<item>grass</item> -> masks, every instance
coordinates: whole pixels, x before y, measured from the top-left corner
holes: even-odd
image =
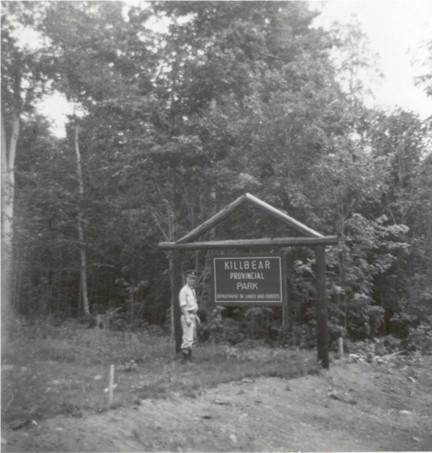
[[[178,395],[194,398],[204,389],[226,382],[263,376],[271,376],[289,379],[300,375],[317,372],[319,368],[314,353],[266,347],[257,343],[248,343],[236,348],[224,345],[200,344],[194,352],[194,364],[182,364],[176,357],[172,340],[168,336],[143,333],[118,332],[88,329],[73,322],[59,327],[49,325],[28,327],[20,326],[15,332],[14,337],[8,344],[7,349],[2,351],[2,420],[6,423],[20,418],[38,420],[61,414],[78,417],[87,412],[99,412],[107,410],[109,365],[113,363],[116,367],[114,399],[114,407],[134,405],[147,398],[168,398]],[[133,359],[135,366],[128,367]]]

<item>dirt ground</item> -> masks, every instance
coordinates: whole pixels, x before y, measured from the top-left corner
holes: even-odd
[[[319,374],[290,380],[275,378],[246,379],[221,385],[212,389],[203,389],[198,397],[182,399],[178,396],[163,400],[144,400],[134,407],[115,409],[99,414],[88,414],[80,418],[58,416],[14,431],[7,427],[2,428],[2,452],[43,451],[57,452],[68,451],[82,452],[183,451],[432,451],[432,357],[409,359],[397,357],[384,363],[346,360],[333,363],[329,371],[325,370]]]

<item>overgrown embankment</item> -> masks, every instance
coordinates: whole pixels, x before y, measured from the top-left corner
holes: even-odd
[[[114,364],[116,369],[114,397],[114,407],[129,406],[140,400],[150,398],[167,398],[175,394],[194,398],[204,389],[226,382],[262,376],[276,376],[289,378],[319,371],[314,351],[304,352],[266,347],[257,343],[247,343],[241,348],[205,343],[199,346],[194,354],[198,365],[192,370],[176,360],[173,340],[160,328],[152,328],[139,332],[117,332],[99,329],[88,329],[82,325],[70,322],[57,327],[45,322],[37,322],[31,326],[18,325],[14,330],[14,336],[2,356],[2,423],[27,424],[58,415],[79,417],[88,412],[93,413],[105,411],[107,407],[107,392],[110,364]]]

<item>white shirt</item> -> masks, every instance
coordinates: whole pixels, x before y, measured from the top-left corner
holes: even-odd
[[[192,288],[187,284],[185,285],[184,285],[180,291],[179,296],[180,307],[184,307],[185,306],[187,311],[196,311],[198,310],[198,306],[196,297],[195,290]]]

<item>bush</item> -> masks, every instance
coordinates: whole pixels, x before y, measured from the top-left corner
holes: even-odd
[[[428,317],[425,321],[421,323],[416,327],[409,329],[408,337],[403,341],[408,351],[418,351],[424,354],[432,354],[432,317]]]

